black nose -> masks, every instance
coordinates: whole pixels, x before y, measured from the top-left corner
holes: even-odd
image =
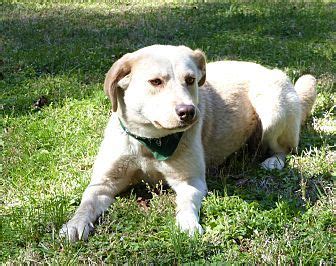
[[[193,119],[195,115],[195,106],[193,105],[189,105],[181,104],[176,106],[175,110],[181,121],[186,122],[191,122]]]

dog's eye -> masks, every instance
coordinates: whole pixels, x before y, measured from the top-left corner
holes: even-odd
[[[150,83],[154,86],[158,86],[162,84],[162,80],[160,79],[152,79],[154,80],[149,80]]]
[[[196,78],[190,77],[186,77],[185,81],[187,85],[192,85],[194,83],[195,79]]]

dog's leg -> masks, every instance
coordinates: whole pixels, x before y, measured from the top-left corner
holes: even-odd
[[[261,167],[267,170],[271,170],[276,169],[280,170],[284,168],[285,163],[286,151],[278,142],[278,135],[273,133],[267,136],[266,134],[266,140],[265,142],[271,151],[273,155],[261,163]]]
[[[129,179],[125,178],[121,178],[116,180],[102,180],[98,182],[94,181],[87,187],[83,195],[81,203],[72,219],[62,226],[60,233],[61,237],[67,237],[70,242],[74,242],[81,239],[87,240],[89,233],[93,231],[93,224],[100,215],[105,212],[114,200],[115,195],[119,194],[123,190],[129,185]]]
[[[67,237],[70,242],[74,242],[81,239],[87,240],[89,233],[93,231],[93,224],[100,215],[105,212],[114,200],[114,197],[128,186],[130,180],[126,178],[113,179],[115,180],[107,179],[102,179],[99,181],[93,180],[90,184],[86,189],[83,195],[81,203],[72,219],[62,226],[60,233],[60,237]]]
[[[179,227],[182,231],[188,232],[191,237],[197,232],[202,235],[203,230],[199,222],[199,213],[201,206],[202,199],[206,196],[207,192],[207,188],[204,176],[199,178],[194,178],[187,181],[183,181],[167,180],[173,189],[176,193],[176,203],[177,207],[176,212],[176,222]]]
[[[270,149],[273,155],[269,158],[264,161],[261,165],[264,169],[269,170],[276,169],[280,170],[284,168],[286,154],[291,152],[296,151],[298,144],[299,140],[300,124],[300,116],[295,114],[301,114],[298,110],[297,112],[293,112],[293,115],[288,115],[284,128],[277,130],[276,126],[272,131],[265,134],[265,142],[266,146]]]
[[[106,134],[102,144],[93,168],[93,172],[91,182],[84,192],[81,203],[72,219],[65,224],[60,231],[60,236],[67,237],[69,241],[73,242],[82,239],[86,240],[89,234],[93,229],[93,224],[98,217],[105,211],[106,211],[113,201],[115,196],[131,185],[136,183],[135,177],[134,179],[135,167],[132,162],[132,158],[126,156],[123,152],[124,142],[118,138],[118,134]]]

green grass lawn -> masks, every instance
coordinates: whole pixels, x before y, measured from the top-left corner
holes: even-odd
[[[0,74],[2,138],[1,142],[2,160],[0,187],[0,262],[12,264],[23,263],[151,263],[171,264],[212,262],[286,264],[335,264],[335,197],[333,190],[336,172],[335,126],[336,20],[336,4],[331,2],[306,3],[299,1],[262,1],[193,3],[149,1],[113,1],[107,4],[98,3],[64,4],[26,1],[1,4],[1,47]],[[294,82],[301,74],[310,73],[318,78],[318,98],[312,115],[303,127],[298,155],[287,156],[287,167],[282,171],[267,172],[252,164],[250,159],[243,151],[233,155],[222,170],[208,172],[209,195],[204,201],[201,213],[201,223],[205,230],[204,236],[191,239],[176,230],[174,218],[174,193],[169,189],[151,188],[144,194],[145,184],[117,198],[116,202],[98,222],[95,234],[87,241],[71,245],[59,239],[58,232],[62,224],[72,216],[90,179],[91,168],[109,116],[110,104],[102,91],[105,74],[114,61],[127,52],[155,43],[166,44],[182,44],[205,51],[209,61],[223,59],[248,60],[285,70]],[[36,110],[32,105],[43,95],[49,99],[49,105]]]

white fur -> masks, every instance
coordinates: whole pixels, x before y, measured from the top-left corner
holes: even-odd
[[[201,235],[204,231],[199,223],[199,212],[201,204],[203,198],[207,192],[207,188],[204,177],[202,177],[180,182],[175,180],[167,180],[173,189],[176,193],[176,211],[177,213],[176,218],[176,222],[182,231],[187,231],[190,235],[194,235],[197,231]]]
[[[285,158],[284,154],[276,154],[271,157],[266,159],[266,160],[261,163],[261,166],[266,170],[272,170],[274,169],[281,170],[284,168],[285,162],[284,164]]]
[[[228,61],[216,62],[205,65],[205,58],[202,52],[183,47],[153,45],[124,56],[113,65],[106,77],[105,90],[111,99],[114,112],[105,131],[104,138],[94,165],[91,182],[85,191],[80,205],[72,219],[63,226],[60,233],[71,241],[87,239],[95,220],[110,206],[117,194],[143,179],[149,179],[154,182],[166,181],[176,193],[176,223],[180,229],[192,235],[204,232],[198,220],[202,200],[207,192],[205,177],[206,165],[212,164],[219,165],[231,154],[239,149],[256,132],[260,118],[262,125],[262,145],[270,150],[273,155],[261,164],[265,169],[280,169],[284,168],[285,154],[297,148],[301,121],[310,111],[316,97],[314,77],[309,76],[301,80],[299,93],[295,91],[294,87],[284,73],[278,70],[270,70],[253,63]],[[119,118],[129,131],[136,135],[149,138],[157,138],[184,130],[183,136],[174,154],[167,161],[157,161],[142,144],[124,132],[119,123]],[[175,111],[176,106],[181,104],[194,105],[196,109],[196,114],[193,120],[184,125]],[[158,77],[162,82],[162,86],[154,86],[150,81]],[[195,78],[194,84],[187,84],[185,80],[189,75]]]

